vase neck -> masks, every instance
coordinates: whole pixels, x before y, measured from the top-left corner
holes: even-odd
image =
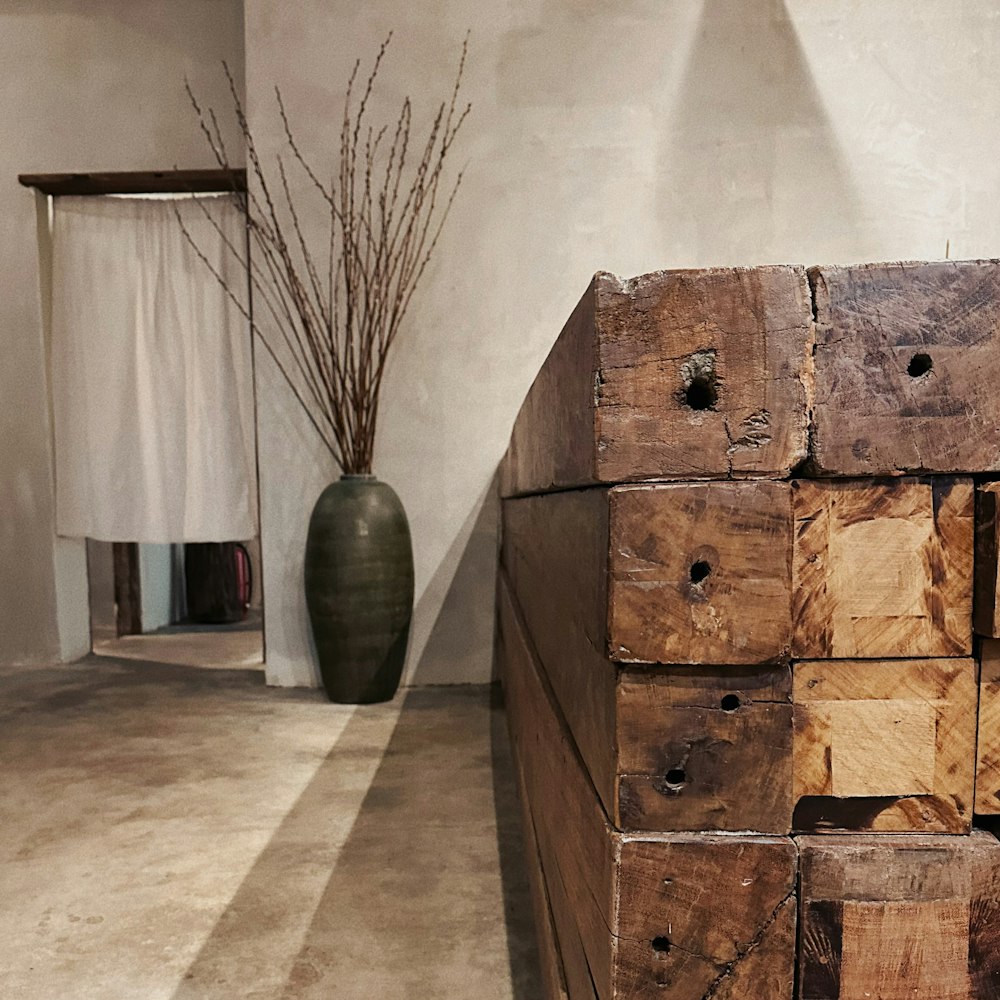
[[[346,473],[341,475],[341,480],[354,481],[374,481],[377,477],[371,473],[358,473],[348,474]]]

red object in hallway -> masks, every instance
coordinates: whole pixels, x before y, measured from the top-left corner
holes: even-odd
[[[235,553],[237,580],[237,589],[244,611],[243,617],[246,617],[246,611],[250,605],[252,593],[252,566],[248,550],[243,544],[236,543]]]
[[[188,619],[199,624],[228,624],[246,619],[252,588],[252,568],[248,552],[243,544],[236,542],[212,542],[208,543],[186,543],[185,548],[185,579]]]

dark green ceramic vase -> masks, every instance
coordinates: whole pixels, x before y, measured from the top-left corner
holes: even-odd
[[[323,490],[313,510],[308,531],[305,560],[305,586],[307,603],[324,687],[331,702],[361,704],[390,700],[397,690],[405,660],[414,597],[414,570],[409,526],[402,504],[393,489],[370,475],[346,475]]]

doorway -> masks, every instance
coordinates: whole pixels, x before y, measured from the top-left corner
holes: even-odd
[[[87,539],[87,553],[92,651],[97,656],[215,669],[264,669],[264,648],[259,537],[239,542],[168,544],[112,543]]]
[[[228,254],[246,238],[238,205],[247,182],[243,171],[169,171],[144,174],[34,175],[18,178],[39,193],[39,246],[54,425],[58,535],[85,541],[91,651],[100,656],[211,668],[263,669],[264,651],[256,446],[256,379],[248,297],[244,308],[237,301],[245,275],[237,255]],[[200,234],[193,248],[180,238],[182,216],[187,230]],[[215,280],[225,275],[225,291]]]

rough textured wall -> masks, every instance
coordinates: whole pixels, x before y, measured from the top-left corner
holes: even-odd
[[[242,3],[238,0],[178,0],[167,5],[156,0],[13,0],[0,5],[0,63],[3,67],[3,100],[0,104],[0,176],[0,212],[4,231],[0,254],[0,466],[0,663],[45,662],[87,651],[86,582],[81,544],[57,541],[54,534],[50,431],[39,298],[39,270],[34,193],[17,185],[17,173],[212,166],[190,114],[183,89],[185,75],[208,100],[223,101],[220,61],[225,57],[242,76]]]
[[[407,92],[421,105],[446,90],[463,35],[472,28],[467,91],[475,110],[456,162],[467,163],[466,181],[423,289],[418,293],[387,380],[375,471],[399,491],[411,517],[417,560],[417,606],[408,678],[414,683],[486,679],[490,674],[495,512],[483,502],[521,400],[565,318],[597,268],[632,274],[660,267],[794,261],[806,263],[943,256],[995,256],[1000,248],[998,107],[1000,3],[882,1],[736,0],[596,2],[592,0],[515,0],[489,5],[463,0],[426,2],[311,0],[286,5],[247,0],[247,85],[254,124],[268,144],[279,139],[270,91],[280,83],[308,151],[321,155],[334,149],[343,82],[355,57],[369,58],[390,28],[397,32],[382,82],[390,113]],[[263,406],[263,503],[269,672],[275,683],[309,683],[313,678],[301,581],[305,525],[314,499],[334,472],[287,398],[278,391]]]

